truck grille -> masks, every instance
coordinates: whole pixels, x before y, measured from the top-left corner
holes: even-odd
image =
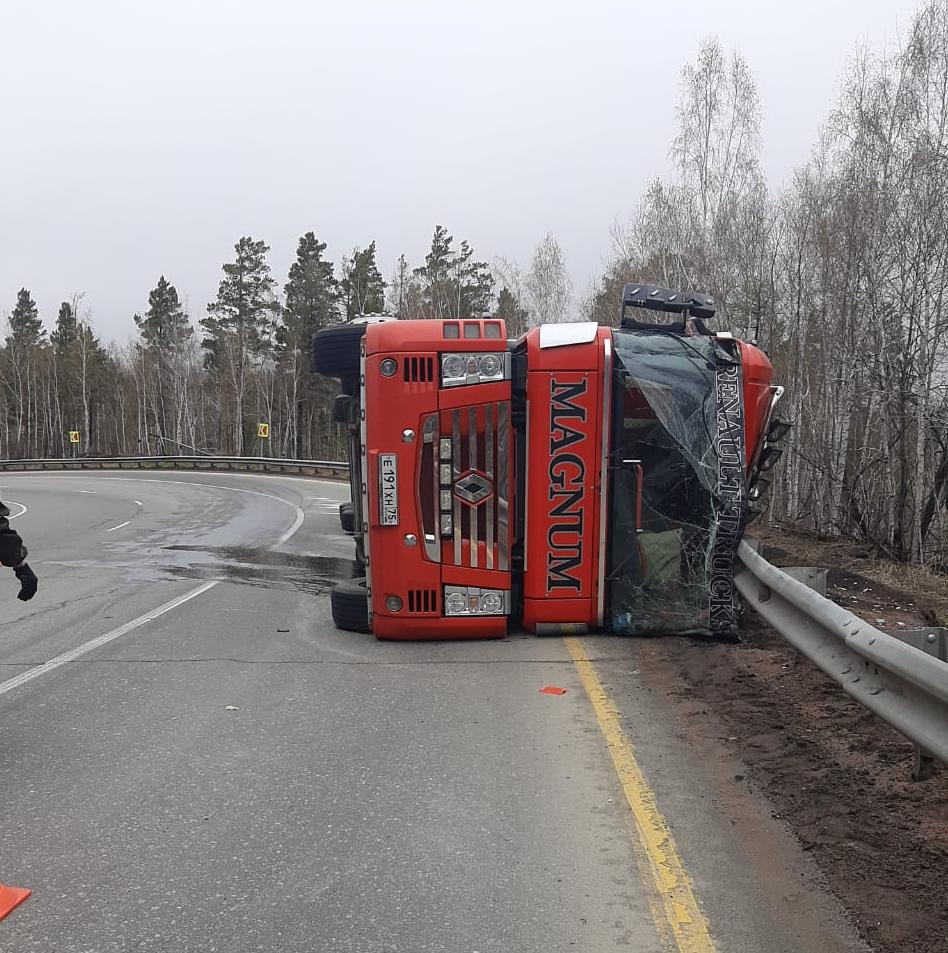
[[[419,589],[419,590],[408,590],[408,611],[411,613],[436,613],[438,610],[438,597],[437,590]]]
[[[510,562],[509,509],[510,404],[505,401],[446,411],[440,419],[445,426],[439,428],[439,415],[432,414],[424,422],[420,485],[426,554],[433,560],[455,565],[508,571]],[[440,473],[439,443],[442,438],[450,438],[452,448],[450,505],[453,525],[450,535],[442,536],[438,523],[439,513],[443,511],[441,496],[443,485]]]
[[[463,491],[454,493],[454,529],[451,550],[454,565],[467,565],[473,568],[508,569],[507,491],[509,439],[509,404],[496,403],[451,411],[451,434],[453,453],[452,473],[456,489],[476,482],[491,486],[491,492],[478,498],[467,496],[477,502],[465,504]]]
[[[403,364],[403,373],[405,382],[418,383],[429,383],[434,381],[434,361],[432,357],[409,357],[404,359]]]

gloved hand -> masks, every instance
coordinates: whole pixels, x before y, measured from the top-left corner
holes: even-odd
[[[38,578],[26,562],[22,562],[19,566],[15,567],[14,572],[21,584],[21,588],[17,598],[22,601],[29,601],[36,594],[38,587]]]

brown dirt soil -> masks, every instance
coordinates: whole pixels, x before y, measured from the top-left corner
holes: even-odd
[[[846,906],[867,942],[881,953],[948,953],[948,768],[936,768],[936,776],[924,782],[911,781],[912,745],[856,703],[749,611],[738,646],[691,640],[662,639],[651,643],[650,651],[672,662],[683,675],[682,695],[707,706],[730,733],[720,742],[736,746],[753,785],[763,792],[818,865],[828,885]],[[884,618],[888,629],[900,620],[908,627],[930,624],[948,615],[948,585],[937,579],[920,595],[908,588],[911,573],[875,561],[853,544],[760,530],[765,557],[775,564],[830,566],[828,596],[873,622]]]
[[[752,526],[747,535],[760,541],[762,555],[776,566],[811,566],[828,569],[827,596],[867,621],[885,630],[935,625],[948,625],[948,576],[876,558],[867,546],[848,540],[803,533],[784,527]]]

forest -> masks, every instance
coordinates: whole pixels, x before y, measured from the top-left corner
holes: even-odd
[[[709,39],[683,70],[669,175],[652,180],[628,219],[613,226],[610,257],[600,279],[576,299],[561,248],[553,233],[540,240],[526,268],[501,258],[481,262],[470,244],[436,225],[425,261],[413,266],[402,254],[391,274],[383,276],[373,240],[334,263],[314,230],[301,236],[285,281],[272,274],[265,240],[241,236],[222,270],[217,296],[200,316],[186,314],[173,275],[159,276],[128,323],[134,339],[126,346],[100,342],[82,293],[66,293],[56,316],[41,316],[28,288],[21,288],[10,311],[0,359],[0,451],[4,458],[209,452],[339,460],[345,451],[331,421],[332,384],[309,373],[310,342],[316,329],[363,313],[386,312],[407,320],[498,314],[512,337],[539,323],[579,319],[615,324],[622,283],[636,279],[711,293],[719,306],[715,327],[753,340],[766,350],[786,391],[781,415],[794,424],[783,459],[775,471],[764,518],[817,532],[858,538],[883,556],[943,569],[948,563],[948,70],[948,0],[927,0],[895,51],[856,50],[808,161],[778,191],[768,187],[759,152],[762,104],[745,58]],[[269,441],[256,438],[259,422],[270,423]],[[69,431],[80,432],[80,445],[69,444]]]

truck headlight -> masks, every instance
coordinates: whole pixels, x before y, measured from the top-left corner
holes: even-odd
[[[479,365],[480,377],[493,378],[500,376],[503,370],[503,363],[499,355],[493,354],[487,354],[480,358]]]
[[[448,354],[442,356],[442,377],[446,379],[456,379],[466,377],[467,369],[467,360],[462,355],[454,354]]]
[[[441,386],[445,388],[507,380],[511,375],[511,366],[510,355],[506,352],[472,352],[468,353],[447,353],[441,355]]]
[[[479,598],[477,611],[480,613],[493,615],[502,614],[504,604],[502,595],[498,592],[494,591],[486,591]]]
[[[510,614],[510,592],[505,590],[481,589],[477,587],[445,586],[443,603],[445,616],[505,616]]]

